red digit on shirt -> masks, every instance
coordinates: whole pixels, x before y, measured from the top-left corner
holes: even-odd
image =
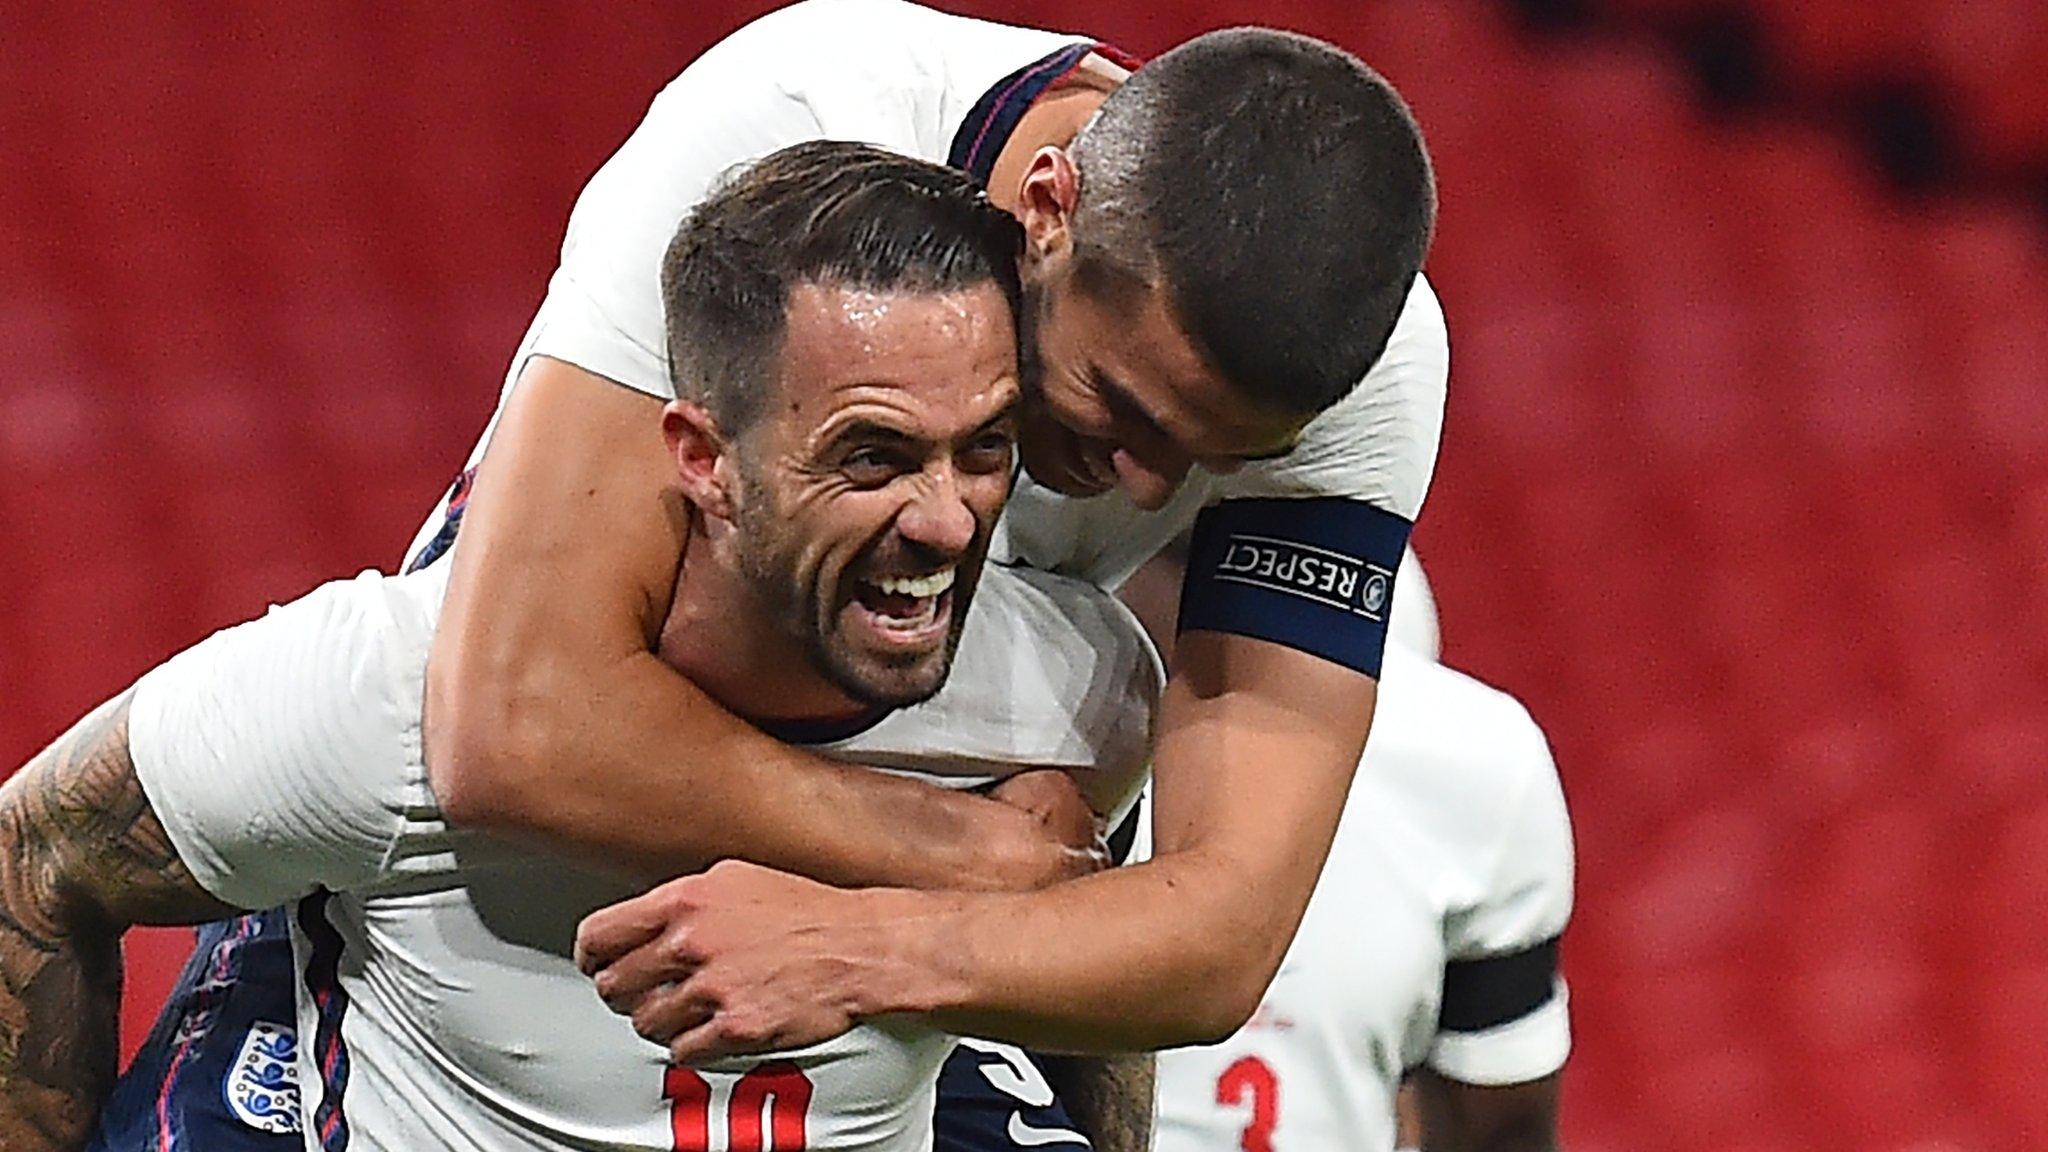
[[[727,1107],[727,1138],[723,1152],[806,1152],[808,1112],[814,1088],[802,1070],[792,1062],[778,1061],[752,1068],[735,1083]],[[669,1101],[674,1152],[713,1152],[710,1127],[711,1085],[693,1069],[672,1067],[665,1072],[663,1098]]]
[[[1245,1056],[1231,1063],[1219,1077],[1216,1090],[1216,1103],[1228,1105],[1250,1105],[1251,1116],[1240,1137],[1241,1152],[1273,1152],[1272,1135],[1277,1122],[1278,1090],[1277,1079],[1269,1064],[1254,1056]]]

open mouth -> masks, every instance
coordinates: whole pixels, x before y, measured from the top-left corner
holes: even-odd
[[[950,566],[937,572],[913,577],[893,576],[856,580],[852,607],[871,633],[886,647],[912,649],[924,647],[945,636],[950,623],[956,569]]]

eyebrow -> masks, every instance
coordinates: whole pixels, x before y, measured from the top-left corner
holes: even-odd
[[[823,446],[830,447],[850,441],[877,441],[904,444],[916,443],[922,439],[906,431],[872,419],[862,418],[846,422],[831,431],[824,439]]]
[[[853,419],[833,430],[822,442],[822,446],[827,448],[851,441],[882,442],[899,445],[912,445],[932,443],[935,438],[918,434],[869,418]],[[1013,398],[999,410],[966,432],[965,438],[977,437],[1002,424],[1016,419],[1019,401]]]
[[[1154,432],[1168,439],[1172,439],[1158,419],[1137,401],[1133,393],[1118,380],[1111,376],[1098,365],[1092,365],[1090,370],[1099,391],[1105,394],[1112,406],[1120,409],[1142,421]]]

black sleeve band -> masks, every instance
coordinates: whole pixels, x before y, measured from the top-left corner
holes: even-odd
[[[1495,957],[1450,962],[1445,966],[1438,1024],[1442,1031],[1471,1033],[1481,1031],[1517,1020],[1545,1005],[1555,993],[1555,979],[1558,969],[1558,937],[1554,937],[1523,951]]]

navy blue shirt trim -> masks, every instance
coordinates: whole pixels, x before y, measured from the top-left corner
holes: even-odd
[[[350,1001],[337,976],[345,942],[326,915],[333,894],[321,889],[303,900],[298,907],[298,925],[311,944],[304,978],[316,1008],[316,1027],[312,1049],[320,1076],[321,1098],[312,1115],[315,1139],[322,1152],[345,1152],[351,1140],[343,1101],[350,1077],[350,1059],[342,1028]]]
[[[1129,70],[1136,70],[1143,61],[1131,54],[1098,42],[1081,42],[1067,46],[1005,77],[976,102],[955,134],[947,161],[954,168],[967,171],[986,186],[995,162],[1022,117],[1039,96],[1074,70],[1085,57],[1095,53]]]

